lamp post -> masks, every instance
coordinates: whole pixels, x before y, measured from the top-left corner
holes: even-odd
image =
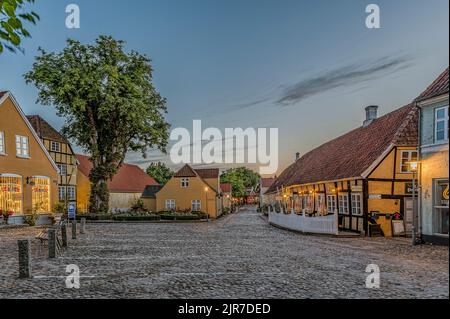
[[[208,204],[208,187],[206,187],[204,188],[205,192],[206,202],[205,206],[206,210],[206,214],[207,222],[209,222]]]
[[[414,247],[417,243],[417,227],[416,223],[417,219],[417,208],[416,193],[417,189],[416,182],[416,175],[418,171],[419,166],[419,162],[417,161],[411,161],[410,163],[409,161],[410,170],[412,173],[412,188],[413,210],[412,231],[412,244]]]

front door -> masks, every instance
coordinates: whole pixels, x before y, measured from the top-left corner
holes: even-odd
[[[413,211],[413,199],[411,198],[405,198],[405,206],[404,217],[405,229],[407,234],[411,234],[412,232],[413,220],[414,216]]]

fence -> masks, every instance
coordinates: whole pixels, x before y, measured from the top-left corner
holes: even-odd
[[[337,214],[330,215],[326,216],[312,217],[307,217],[303,215],[305,214],[298,215],[294,213],[288,214],[282,213],[284,212],[279,213],[272,211],[269,206],[269,223],[278,226],[288,229],[305,233],[329,234],[338,235],[338,223]]]

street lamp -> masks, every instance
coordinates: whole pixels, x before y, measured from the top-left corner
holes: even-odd
[[[205,190],[206,202],[205,206],[206,210],[206,214],[207,222],[209,222],[208,204],[208,187],[205,187],[204,190]]]
[[[417,208],[416,193],[417,189],[416,182],[416,174],[418,173],[420,161],[412,161],[407,163],[409,165],[409,169],[412,174],[413,178],[412,179],[412,188],[413,210],[412,231],[412,244],[414,247],[417,243],[417,231],[416,227],[417,215]]]

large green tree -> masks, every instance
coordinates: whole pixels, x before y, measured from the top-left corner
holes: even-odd
[[[66,118],[62,134],[74,141],[91,155],[93,166],[90,174],[91,192],[89,209],[91,213],[108,213],[109,195],[106,182],[115,175],[122,164],[128,151],[141,151],[144,157],[148,149],[161,149],[164,153],[167,144],[169,124],[165,122],[166,102],[152,84],[152,69],[149,58],[134,51],[128,53],[123,50],[124,43],[107,36],[100,36],[93,45],[85,45],[73,40],[68,40],[68,46],[60,53],[48,53],[41,49],[31,70],[25,76],[26,82],[35,84],[39,93],[37,102],[46,105],[54,105],[58,116]]]
[[[164,185],[166,184],[169,179],[173,176],[173,171],[163,163],[159,162],[157,163],[152,163],[148,166],[146,170],[147,174],[156,180],[159,184]]]
[[[4,50],[5,48],[13,52],[17,50],[23,51],[20,46],[22,38],[26,38],[31,36],[27,29],[25,28],[24,23],[28,22],[34,24],[39,20],[39,16],[33,11],[25,10],[26,4],[33,4],[36,0],[0,0],[0,55]]]
[[[247,188],[251,188],[256,189],[259,183],[260,176],[255,172],[245,167],[241,167],[237,168],[233,168],[226,171],[222,174],[220,179],[222,183],[230,183],[232,186],[232,192],[234,197],[244,197],[248,195],[246,191]]]

